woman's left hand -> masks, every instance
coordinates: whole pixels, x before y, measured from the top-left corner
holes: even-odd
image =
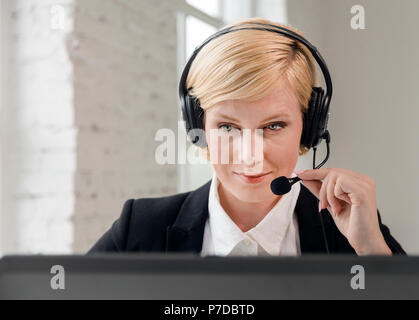
[[[339,231],[345,236],[358,255],[366,255],[370,254],[385,255],[391,255],[392,253],[385,241],[380,229],[378,220],[375,183],[373,179],[368,176],[355,173],[356,172],[338,168],[320,168],[322,169],[300,171],[296,173],[298,177],[302,179],[302,183],[319,199],[319,210],[326,208],[331,214]]]

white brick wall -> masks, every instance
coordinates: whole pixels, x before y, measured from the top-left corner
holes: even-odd
[[[155,131],[162,127],[170,128],[176,131],[178,114],[176,89],[177,85],[176,62],[176,24],[173,1],[91,0],[78,0],[75,11],[74,46],[71,52],[75,77],[75,121],[78,128],[77,147],[77,169],[75,179],[76,199],[75,204],[74,227],[75,235],[73,248],[75,252],[83,252],[90,248],[120,214],[123,204],[127,199],[148,196],[156,196],[176,192],[176,166],[158,166],[154,159],[154,151],[159,143],[154,141]]]
[[[51,1],[43,0],[6,0],[7,35],[5,39],[7,48],[7,71],[5,88],[7,92],[7,100],[4,107],[3,140],[3,215],[2,236],[4,247],[4,253],[70,253],[74,229],[70,219],[73,212],[74,202],[74,187],[75,153],[76,131],[74,126],[73,105],[72,65],[67,53],[66,44],[66,36],[72,32],[72,24],[68,23],[63,30],[55,30],[51,28],[51,4],[60,4],[67,14],[66,21],[71,22],[72,0]]]
[[[178,109],[177,98],[175,0],[7,0],[10,8],[8,14],[8,39],[7,104],[5,110],[6,125],[3,129],[5,143],[3,184],[7,186],[3,192],[3,225],[4,253],[82,253],[89,249],[119,215],[125,199],[176,193],[176,165],[159,167],[154,160],[154,150],[159,143],[154,141],[155,131],[163,127],[177,130]],[[51,29],[51,6],[61,4],[65,12],[65,30]]]

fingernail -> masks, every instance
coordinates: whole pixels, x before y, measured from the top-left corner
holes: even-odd
[[[305,173],[304,172],[304,170],[302,170],[294,172],[298,175]]]

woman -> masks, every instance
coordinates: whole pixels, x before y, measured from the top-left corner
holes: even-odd
[[[93,247],[88,253],[120,251],[125,252],[195,252],[204,255],[232,256],[237,255],[297,255],[316,252],[351,253],[362,255],[379,255],[406,254],[382,223],[377,208],[374,181],[370,177],[340,168],[310,170],[295,173],[303,181],[293,185],[290,192],[281,196],[271,193],[270,182],[277,177],[292,175],[299,156],[308,152],[307,144],[302,144],[302,135],[305,129],[305,118],[310,110],[313,89],[316,83],[316,68],[310,50],[295,39],[276,33],[250,27],[259,24],[281,25],[260,19],[248,19],[225,28],[243,28],[235,32],[227,32],[208,41],[197,54],[187,74],[186,83],[189,95],[198,101],[202,112],[200,120],[205,131],[205,152],[214,169],[213,179],[194,191],[164,197],[129,200],[124,205],[121,216]],[[235,139],[241,138],[246,130],[257,133],[250,140],[249,147],[234,143]],[[229,155],[226,163],[219,160],[227,150]],[[293,28],[286,27],[299,35],[304,36]],[[257,148],[258,142],[262,142],[262,149]],[[226,138],[219,143],[219,136]]]

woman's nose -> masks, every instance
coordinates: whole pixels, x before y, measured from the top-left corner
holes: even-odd
[[[263,162],[263,134],[262,134],[256,130],[263,130],[261,129],[257,129],[253,132],[249,129],[244,129],[243,131],[241,149],[241,163],[247,165],[245,166],[253,167]]]

